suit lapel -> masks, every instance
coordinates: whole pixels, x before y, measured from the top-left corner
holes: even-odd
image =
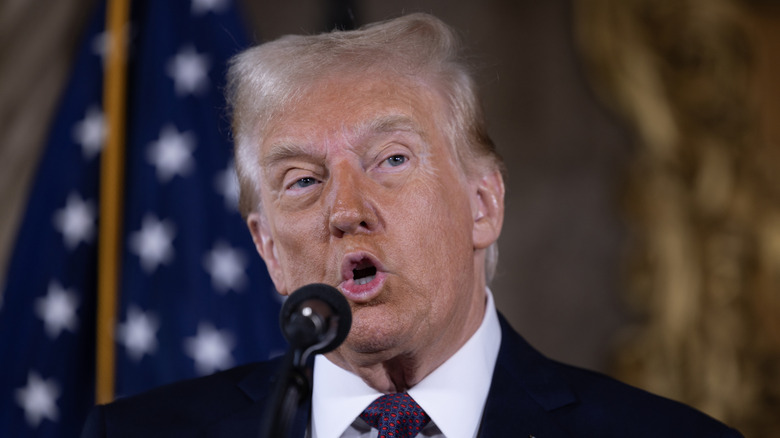
[[[202,437],[247,437],[255,438],[260,436],[261,423],[264,416],[265,404],[259,402],[252,404],[244,409],[237,411],[218,422],[204,429]],[[290,427],[289,432],[289,437],[304,438],[308,424],[310,407],[308,402],[297,409],[293,422]]]
[[[556,437],[568,437],[571,436],[557,425],[553,411],[558,408],[577,403],[577,399],[566,383],[558,377],[549,360],[535,350],[511,328],[503,316],[499,315],[502,332],[502,341],[480,429],[480,437],[486,438],[511,436],[524,438],[529,437],[547,438]]]
[[[262,364],[237,384],[238,389],[244,393],[247,398],[246,406],[235,411],[218,422],[204,429],[202,436],[207,437],[250,437],[255,438],[259,436],[261,424],[264,416],[266,405],[271,396],[278,366],[280,361],[276,360]],[[310,413],[310,402],[308,401],[296,410],[295,416],[290,428],[290,437],[304,437],[308,425]]]

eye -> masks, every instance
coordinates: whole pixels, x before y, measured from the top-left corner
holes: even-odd
[[[305,177],[297,180],[289,187],[293,189],[298,188],[305,188],[318,183],[319,181],[316,179],[312,177]]]
[[[385,160],[386,163],[392,167],[396,167],[401,165],[403,164],[407,161],[407,157],[406,157],[402,155],[393,155]]]

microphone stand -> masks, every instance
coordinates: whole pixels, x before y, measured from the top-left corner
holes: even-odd
[[[271,397],[266,406],[260,432],[260,438],[289,438],[289,430],[297,410],[303,402],[311,399],[313,366],[313,356],[333,350],[345,340],[351,326],[352,316],[347,300],[334,288],[320,284],[312,284],[299,289],[290,296],[282,307],[280,318],[282,331],[290,346],[282,361],[281,367],[278,372]]]
[[[289,429],[298,408],[304,400],[309,400],[311,396],[311,379],[312,369],[311,365],[307,365],[308,354],[299,348],[291,348],[285,355],[278,373],[271,399],[267,405],[261,430],[260,438],[281,438],[289,436]]]

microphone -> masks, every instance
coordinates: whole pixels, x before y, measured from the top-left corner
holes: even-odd
[[[266,406],[259,435],[264,438],[288,437],[288,431],[297,409],[303,402],[311,399],[311,383],[312,365],[308,360],[312,355],[326,353],[338,347],[346,338],[351,327],[352,315],[348,302],[334,287],[323,284],[310,284],[300,288],[292,293],[283,304],[280,314],[280,326],[284,336],[290,344],[290,348],[285,356],[275,379],[276,383],[270,399]]]
[[[334,350],[345,340],[351,327],[352,317],[351,310],[347,301],[339,291],[331,286],[324,284],[310,284],[300,288],[291,294],[283,304],[280,314],[280,324],[282,332],[294,351],[300,352],[299,362],[301,366],[311,354],[321,354]]]

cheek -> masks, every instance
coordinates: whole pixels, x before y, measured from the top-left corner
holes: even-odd
[[[412,201],[403,208],[396,209],[398,215],[407,225],[408,233],[402,237],[404,245],[409,248],[410,253],[418,254],[426,260],[425,269],[438,271],[431,274],[461,270],[471,265],[473,255],[471,206],[462,188],[456,181],[451,185],[434,182],[419,187],[414,196],[409,197]]]
[[[275,246],[279,255],[284,276],[288,281],[292,290],[321,277],[323,262],[323,250],[321,245],[322,239],[322,228],[321,219],[317,214],[309,214],[293,215],[277,222]]]

